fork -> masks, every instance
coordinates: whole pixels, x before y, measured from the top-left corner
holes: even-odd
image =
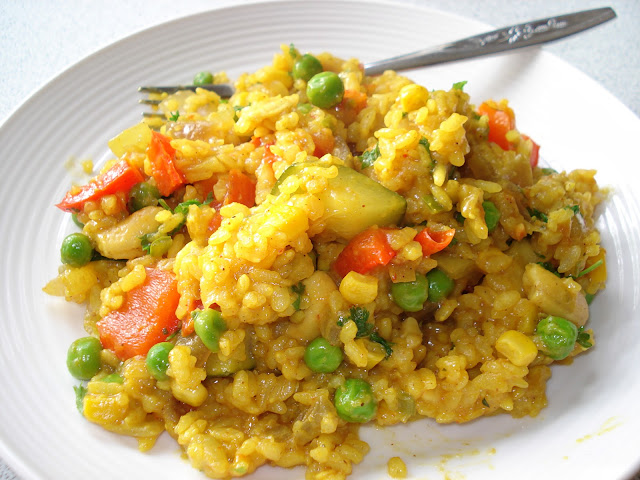
[[[389,69],[400,71],[497,53],[554,41],[599,25],[616,17],[615,11],[609,7],[594,9],[540,19],[509,26],[440,45],[387,59],[364,64],[364,74],[369,75],[378,75]],[[207,84],[203,85],[143,86],[137,90],[142,93],[171,94],[183,90],[207,89],[215,92],[223,98],[231,97],[234,92],[233,86],[228,84]],[[150,99],[141,99],[140,103],[157,106],[162,100]],[[163,113],[153,112],[144,112],[144,117],[164,117]]]

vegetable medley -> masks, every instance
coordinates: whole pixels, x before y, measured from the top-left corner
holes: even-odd
[[[594,210],[604,197],[589,169],[563,173],[539,166],[539,145],[517,130],[515,115],[505,99],[472,105],[462,80],[447,90],[429,90],[392,71],[367,78],[357,60],[344,61],[329,54],[302,54],[291,44],[275,55],[272,64],[236,80],[236,93],[227,100],[205,89],[158,95],[160,118],[130,127],[108,143],[114,158],[86,185],[73,186],[56,207],[72,215],[80,230],[62,241],[60,274],[44,290],[87,306],[84,325],[88,335],[73,342],[68,351],[67,368],[81,383],[76,389],[79,409],[86,419],[116,433],[133,436],[146,451],[164,430],[177,440],[195,468],[214,478],[242,477],[265,463],[286,467],[305,465],[308,479],[345,479],[370,449],[358,436],[358,425],[370,422],[385,426],[427,417],[442,423],[467,421],[505,411],[516,417],[537,415],[546,404],[545,387],[552,362],[565,362],[594,346],[593,331],[587,327],[589,304],[606,281],[605,252],[595,225]],[[224,73],[198,72],[194,85],[229,81]],[[394,470],[408,470],[400,458],[393,457]]]

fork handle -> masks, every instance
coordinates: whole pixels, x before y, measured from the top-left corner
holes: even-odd
[[[380,74],[387,70],[404,70],[496,53],[539,44],[559,39],[593,27],[617,17],[614,11],[611,7],[605,7],[563,15],[550,17],[510,26],[473,36],[464,39],[411,53],[365,64],[364,68],[367,75],[375,75]]]

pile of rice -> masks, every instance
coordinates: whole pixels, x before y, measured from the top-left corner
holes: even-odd
[[[488,118],[478,113],[461,87],[431,91],[392,71],[367,78],[357,60],[344,61],[325,53],[316,55],[325,70],[339,73],[346,89],[366,95],[366,103],[355,110],[344,104],[324,110],[308,103],[305,80],[294,80],[290,71],[300,52],[286,45],[270,65],[236,80],[236,92],[228,101],[205,89],[160,96],[164,119],[150,125],[172,140],[176,167],[187,181],[166,200],[170,206],[193,198],[206,203],[189,207],[185,226],[172,236],[171,247],[159,259],[144,252],[122,257],[108,234],[129,218],[126,193],[111,194],[87,203],[77,217],[104,258],[80,267],[63,266],[45,291],[88,306],[84,326],[88,333],[97,336],[96,322],[121,306],[128,293],[144,282],[146,268],[160,268],[175,274],[180,300],[175,314],[185,324],[194,308],[212,307],[220,311],[227,325],[215,354],[205,348],[197,335],[167,334],[175,346],[169,356],[168,380],[156,381],[146,368],[144,355],[122,360],[112,350],[101,351],[101,371],[88,382],[82,405],[83,416],[108,430],[138,438],[141,451],[149,449],[165,429],[178,442],[195,468],[216,479],[242,476],[265,464],[287,467],[304,465],[307,479],[344,479],[370,450],[358,435],[359,423],[346,422],[335,412],[334,391],[350,377],[369,382],[377,404],[374,423],[390,426],[427,416],[441,423],[469,421],[481,416],[506,412],[515,417],[536,416],[547,404],[545,389],[553,360],[546,355],[535,330],[539,320],[550,314],[546,293],[592,295],[605,286],[606,267],[579,274],[605,257],[594,222],[594,209],[604,198],[590,169],[559,173],[530,165],[533,143],[514,129],[508,133],[510,150],[488,141]],[[353,169],[406,199],[406,210],[399,225],[390,225],[389,242],[397,254],[390,263],[344,281],[332,265],[349,240],[327,226],[323,193],[338,173],[337,165]],[[389,291],[393,282],[409,282],[437,267],[455,281],[454,291],[437,303],[427,302],[419,312],[406,312],[394,302]],[[303,359],[308,342],[321,336],[342,349],[345,358],[334,373],[313,373]],[[256,182],[256,206],[233,203],[222,206],[231,170],[238,170]],[[414,237],[425,227],[455,229],[455,240],[442,251],[426,257]],[[366,310],[374,330],[393,348],[390,356],[372,339],[360,336],[350,314],[354,307]],[[145,143],[111,147],[123,158],[150,176]],[[489,233],[482,204],[490,200],[500,212],[499,225]],[[205,366],[212,355],[237,367],[215,376]],[[172,212],[154,206],[153,221],[171,232]],[[290,165],[305,163],[315,166],[292,173],[274,189],[277,180]],[[401,459],[393,458],[388,467],[395,477],[407,474]],[[377,147],[380,153],[371,166],[363,169],[362,154]],[[522,281],[530,269],[543,281],[533,289]],[[100,381],[112,372],[121,375],[123,383]],[[542,265],[554,268],[553,281],[540,271]],[[209,228],[215,214],[223,217],[218,229]],[[577,344],[565,363],[587,348]],[[223,73],[214,75],[216,82],[228,81]],[[504,101],[493,104],[504,110],[510,108]]]

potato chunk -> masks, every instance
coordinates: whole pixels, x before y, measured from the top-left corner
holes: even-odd
[[[142,249],[140,237],[146,234],[152,233],[157,231],[160,225],[155,219],[156,214],[164,209],[161,207],[153,207],[149,206],[137,211],[116,225],[97,234],[94,239],[96,248],[100,254],[108,258],[115,259],[132,259],[145,255]]]
[[[579,284],[570,278],[560,278],[539,265],[534,263],[526,265],[523,277],[523,286],[529,300],[547,314],[562,317],[570,321],[579,327],[584,325],[588,321],[589,311],[587,302]]]

